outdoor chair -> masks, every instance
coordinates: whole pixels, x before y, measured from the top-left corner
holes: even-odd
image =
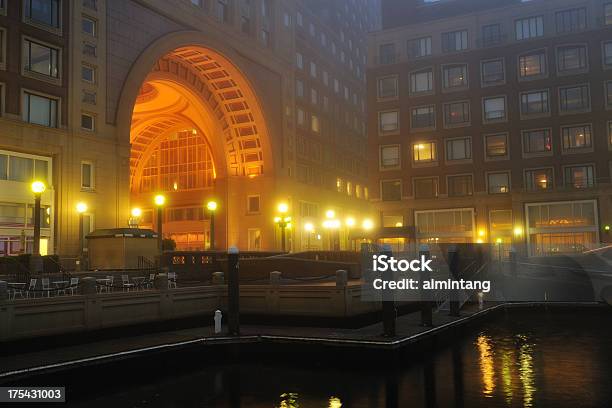
[[[43,295],[45,291],[47,295],[47,297],[50,297],[50,292],[51,290],[49,278],[42,278],[41,281],[42,285],[42,289]]]
[[[29,280],[31,281],[30,282],[26,293],[26,297],[29,298],[30,296],[31,293],[32,295],[32,297],[36,297],[36,292],[35,292],[37,281],[36,277]]]
[[[129,293],[130,288],[134,288],[135,286],[135,284],[130,282],[129,277],[128,275],[122,275],[122,286],[125,292],[126,289]]]
[[[70,286],[66,289],[69,290],[71,295],[75,295],[75,293],[77,293],[79,281],[79,279],[78,277],[74,277],[70,279]]]
[[[146,287],[148,288],[152,288],[154,287],[154,283],[156,274],[154,273],[150,273],[149,276],[148,280],[146,283]]]
[[[169,272],[168,275],[168,288],[177,288],[177,277],[176,272]]]

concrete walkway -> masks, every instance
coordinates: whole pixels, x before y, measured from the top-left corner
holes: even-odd
[[[459,325],[479,316],[484,316],[498,306],[490,305],[480,312],[475,305],[466,305],[459,317],[450,317],[447,312],[433,313],[434,328],[420,326],[420,313],[414,313],[398,317],[396,324],[397,336],[392,338],[382,337],[382,323],[351,329],[312,327],[266,326],[242,325],[240,337],[229,337],[225,335],[214,335],[212,326],[154,333],[143,335],[99,341],[64,347],[58,347],[46,350],[0,357],[0,382],[10,380],[11,377],[20,376],[57,369],[67,368],[82,364],[100,363],[137,355],[141,353],[167,350],[194,345],[204,345],[250,343],[265,341],[292,343],[361,347],[382,348],[393,349],[417,341],[421,338],[453,326]]]

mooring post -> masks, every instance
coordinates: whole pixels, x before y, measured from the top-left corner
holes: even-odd
[[[427,272],[421,270],[419,273],[419,285],[421,308],[421,325],[425,327],[429,327],[433,326],[432,305],[431,301],[430,296],[427,292],[423,287],[425,281],[428,280]],[[420,246],[419,253],[419,259],[423,258],[427,260],[431,258],[430,250],[428,244],[424,244]]]
[[[235,247],[230,247],[228,251],[228,320],[229,334],[237,336],[240,334],[239,309],[239,259],[239,250]]]
[[[509,258],[510,266],[511,276],[516,277],[517,275],[517,252],[515,248],[511,246],[509,253]]]
[[[448,256],[447,256],[450,274],[450,278],[454,281],[458,280],[459,276],[459,253],[455,245],[451,245],[448,249]],[[459,290],[450,288],[450,316],[459,317]]]
[[[396,335],[396,310],[393,290],[387,288],[386,286],[382,293],[382,304],[384,336],[387,337],[392,337]],[[392,269],[387,267],[387,271],[382,272],[382,279],[385,281],[390,281],[394,280],[393,272],[389,269]],[[390,258],[392,255],[391,246],[387,244],[383,246],[383,249],[381,255],[386,255]]]

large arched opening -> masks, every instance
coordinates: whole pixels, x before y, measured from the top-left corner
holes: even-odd
[[[272,169],[272,161],[263,110],[251,85],[246,77],[227,57],[212,49],[197,45],[176,47],[158,58],[141,82],[133,104],[130,120],[130,202],[143,210],[139,225],[156,229],[153,204],[154,195],[162,193],[168,198],[164,214],[164,236],[175,241],[179,250],[200,250],[210,247],[210,228],[209,215],[203,204],[212,199],[220,204],[215,220],[215,235],[218,248],[236,244],[253,249],[264,249],[260,229],[248,228],[248,236],[241,237],[240,218],[237,213],[244,213],[241,203],[247,202],[250,190],[258,191],[259,180]]]

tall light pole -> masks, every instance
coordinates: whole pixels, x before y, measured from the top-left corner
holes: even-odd
[[[81,264],[84,254],[84,214],[88,208],[87,204],[83,202],[79,202],[76,206],[76,210],[78,214],[79,218],[79,259]]]
[[[352,250],[354,249],[353,241],[351,239],[350,235],[351,227],[352,229],[355,225],[355,219],[351,217],[348,217],[345,221],[346,226],[347,242],[347,249]]]
[[[140,219],[142,215],[142,211],[140,208],[136,207],[131,210],[131,216],[128,221],[128,226],[131,228],[137,228],[139,227]]]
[[[290,225],[291,221],[291,217],[286,215],[288,212],[288,205],[285,203],[280,203],[277,208],[277,209],[280,214],[279,216],[275,217],[274,222],[279,226],[281,234],[281,240],[282,252],[286,252],[286,230]]]
[[[309,222],[304,225],[304,230],[306,231],[307,235],[307,250],[310,250],[311,246],[311,236],[314,231],[314,225],[311,223]]]
[[[33,245],[32,254],[38,256],[40,255],[40,247],[41,225],[41,198],[42,194],[46,189],[46,185],[41,181],[34,181],[31,186],[31,189],[34,194],[35,201],[34,202],[34,228]]]
[[[218,205],[216,202],[212,200],[208,202],[206,206],[209,212],[210,216],[210,250],[215,250],[215,213],[217,209]]]
[[[157,208],[157,218],[158,240],[158,253],[160,257],[160,265],[161,263],[161,257],[163,253],[163,207],[165,203],[165,196],[159,194],[154,197],[154,202]]]

